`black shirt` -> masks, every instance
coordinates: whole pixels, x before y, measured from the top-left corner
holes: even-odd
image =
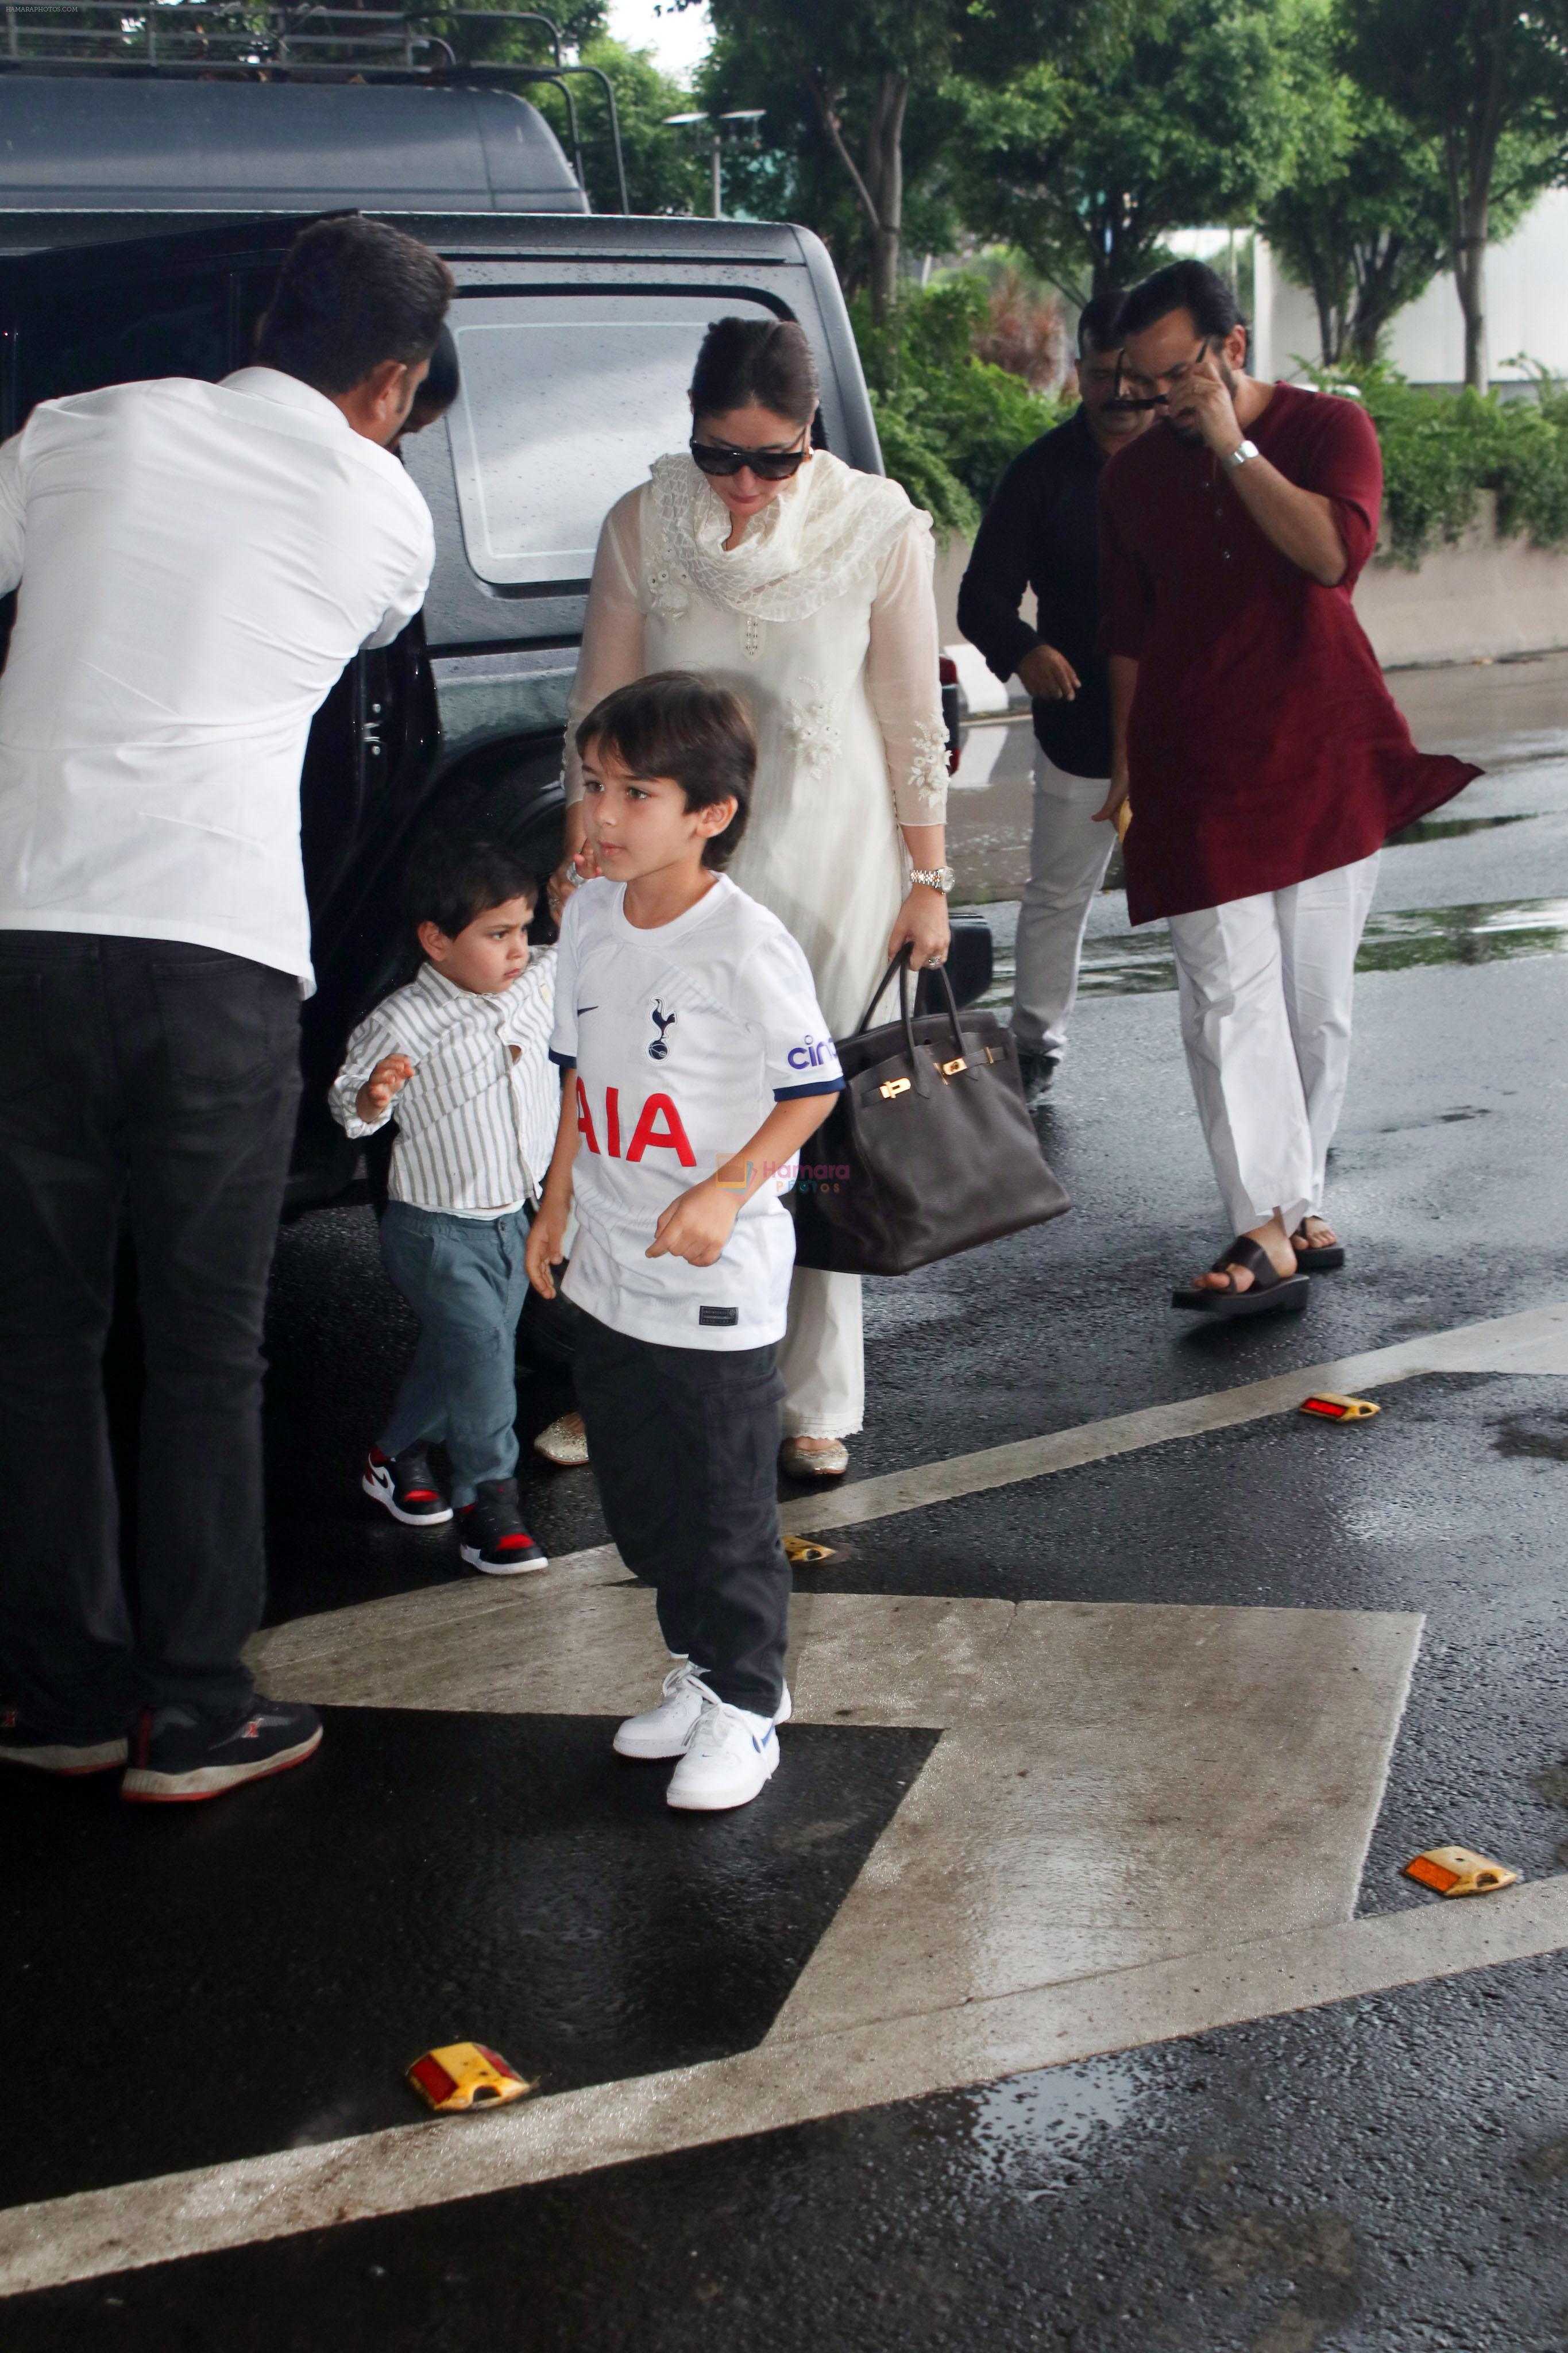
[[[1111,767],[1107,661],[1095,649],[1100,614],[1099,480],[1108,459],[1091,435],[1081,406],[1068,421],[1032,444],[1009,466],[984,515],[959,591],[958,627],[1000,679],[1009,680],[1033,647],[1047,642],[1066,657],[1080,679],[1079,691],[1072,702],[1033,702],[1035,734],[1056,766],[1077,776],[1108,777]],[[1037,629],[1022,620],[1019,608],[1026,586],[1037,596]]]

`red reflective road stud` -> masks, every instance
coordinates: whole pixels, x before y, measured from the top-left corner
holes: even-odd
[[[1370,1400],[1335,1392],[1317,1392],[1308,1397],[1298,1409],[1301,1413],[1335,1421],[1354,1421],[1373,1418],[1381,1409]]]
[[[457,2081],[429,2054],[414,2063],[407,2071],[408,2079],[433,2108],[440,2108],[458,2089]]]

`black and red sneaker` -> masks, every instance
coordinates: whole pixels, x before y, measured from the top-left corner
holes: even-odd
[[[57,1736],[26,1725],[15,1708],[0,1703],[0,1762],[16,1763],[58,1775],[82,1776],[120,1767],[127,1762],[128,1744],[123,1735],[95,1739]]]
[[[227,1726],[203,1719],[178,1704],[143,1711],[121,1788],[123,1798],[137,1802],[185,1802],[215,1798],[246,1783],[280,1773],[304,1762],[321,1745],[323,1728],[316,1710],[301,1704],[271,1701],[256,1696],[244,1715]]]
[[[538,1571],[548,1566],[547,1556],[528,1531],[520,1513],[516,1478],[478,1483],[475,1502],[458,1511],[460,1556],[466,1564],[489,1576],[509,1576]]]
[[[425,1446],[416,1444],[395,1457],[387,1457],[378,1447],[371,1447],[361,1480],[363,1492],[383,1504],[392,1516],[404,1525],[420,1526],[442,1525],[453,1518],[453,1511],[436,1482]]]

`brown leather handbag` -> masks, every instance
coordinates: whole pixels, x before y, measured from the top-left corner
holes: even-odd
[[[908,947],[884,974],[857,1031],[837,1046],[846,1082],[817,1131],[800,1150],[801,1176],[790,1198],[796,1226],[796,1262],[802,1266],[858,1274],[898,1275],[1058,1216],[1071,1204],[1041,1152],[1024,1095],[1016,1048],[1008,1029],[990,1011],[960,1012],[945,965],[937,968],[947,1009],[921,1017],[912,1014]],[[899,976],[900,1018],[872,1029],[870,1020],[894,972]]]

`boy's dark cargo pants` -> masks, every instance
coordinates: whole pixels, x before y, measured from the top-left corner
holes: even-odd
[[[181,1704],[215,1721],[242,1714],[253,1691],[239,1653],[260,1619],[264,1586],[260,1419],[262,1315],[300,1094],[298,980],[282,972],[205,947],[153,940],[0,930],[0,1422],[7,1460],[7,1524],[0,1548],[0,1693],[33,1727],[65,1739],[119,1736],[142,1704]],[[140,1429],[138,1596],[134,1630],[123,1590],[102,1366],[122,1215],[134,1242],[147,1380]]]
[[[783,1386],[775,1368],[775,1346],[735,1351],[673,1347],[620,1335],[584,1311],[577,1319],[574,1377],[608,1528],[629,1570],[657,1586],[658,1621],[668,1650],[691,1656],[720,1699],[755,1714],[772,1716],[782,1700],[791,1575],[779,1534],[776,1475]]]

